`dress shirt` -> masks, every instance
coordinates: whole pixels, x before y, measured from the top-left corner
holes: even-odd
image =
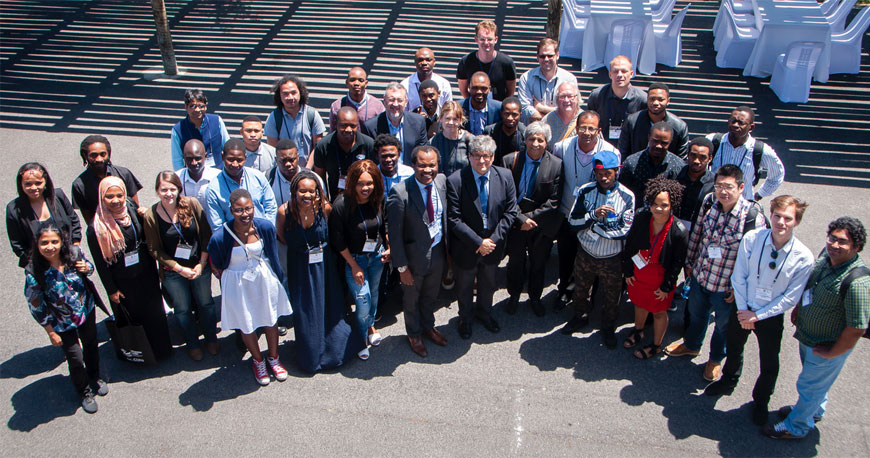
[[[527,153],[520,179],[519,192],[517,197],[518,201],[529,194],[535,183],[530,180],[537,176],[541,160],[532,160]]]
[[[482,175],[477,172],[472,168],[473,175],[475,188],[480,192],[480,184],[481,186],[480,177],[486,177],[484,188],[486,192],[487,197],[491,196],[490,195],[490,188],[491,168],[487,170],[486,174]],[[481,202],[481,209],[484,211],[482,216],[484,229],[487,230],[488,228],[488,217],[487,212],[488,208],[484,208],[484,204],[485,203]],[[488,202],[486,204],[488,207]]]
[[[476,110],[469,102],[469,122],[468,120],[469,131],[474,135],[481,135],[486,125],[487,115],[486,110]]]
[[[575,136],[558,143],[554,146],[553,154],[561,159],[564,167],[562,200],[559,209],[567,217],[574,205],[576,198],[575,190],[589,182],[594,181],[593,170],[593,164],[594,156],[600,151],[612,151],[621,159],[619,151],[611,144],[599,137],[597,143],[589,153],[584,152],[579,146],[578,137]]]
[[[401,163],[397,163],[397,172],[393,176],[389,177],[383,174],[383,173],[379,166],[384,183],[384,200],[388,196],[391,189],[394,185],[414,175],[414,171],[411,167]]]
[[[404,119],[404,115],[397,126],[394,126],[388,115],[387,117],[387,124],[389,129],[389,133],[398,140],[399,146],[399,156],[398,163],[403,164],[404,152],[403,150],[404,146],[403,138],[404,136],[403,131]]]
[[[556,73],[549,81],[542,75],[540,67],[536,67],[524,73],[521,77],[517,85],[517,94],[522,106],[522,122],[528,123],[529,118],[537,112],[534,106],[536,100],[540,103],[552,107],[556,107],[556,93],[559,86],[566,82],[571,82],[577,88],[577,80],[575,76],[563,68],[557,67]],[[583,103],[579,99],[578,104]]]
[[[266,219],[274,223],[277,212],[277,207],[274,195],[267,179],[260,171],[244,167],[240,183],[227,176],[226,171],[221,171],[216,178],[209,183],[206,193],[206,211],[213,233],[217,230],[222,224],[234,218],[230,210],[229,196],[231,192],[239,188],[245,188],[251,195],[256,217]]]
[[[442,241],[443,233],[442,227],[443,229],[442,219],[444,210],[434,181],[428,185],[424,185],[415,179],[415,181],[421,193],[424,205],[425,207],[427,204],[427,186],[431,186],[431,197],[432,201],[434,218],[429,224],[430,235],[432,236],[432,241],[431,246],[433,247]]]
[[[752,155],[756,140],[750,135],[744,144],[735,148],[729,141],[729,134],[725,134],[722,138],[718,149],[715,153],[710,166],[714,174],[723,164],[735,164],[743,171],[745,187],[742,196],[748,200],[754,200],[755,192],[752,184],[755,177],[755,170]],[[760,166],[768,171],[768,175],[764,182],[757,192],[762,198],[774,194],[784,180],[784,167],[781,161],[769,144],[765,143],[763,148]],[[707,134],[707,138],[712,140],[716,134]]]
[[[276,148],[266,143],[261,142],[257,150],[255,151],[246,150],[246,160],[244,166],[258,170],[268,176],[272,169],[276,167]]]
[[[746,233],[741,241],[737,258],[731,277],[731,282],[738,310],[750,310],[756,313],[758,320],[763,320],[784,313],[798,302],[813,268],[814,260],[812,252],[794,236],[778,251],[777,260],[770,256],[775,250],[770,229],[758,229]],[[759,290],[768,291],[770,299],[758,294]],[[770,262],[775,262],[776,269],[769,268]]]
[[[413,111],[422,104],[419,95],[419,87],[422,84],[416,71],[404,79],[399,83],[407,89],[408,97],[408,104],[405,111]],[[439,108],[448,101],[453,100],[452,91],[449,81],[445,78],[433,72],[430,79],[435,82],[439,88],[440,96],[438,102]]]
[[[365,93],[364,91],[362,100],[358,103],[352,99],[349,92],[348,92],[347,96],[347,100],[350,105],[359,111],[360,109],[365,107],[367,102],[368,102],[369,96],[366,91]]]
[[[173,168],[178,169],[184,167],[183,156],[183,149],[184,145],[181,145],[181,139],[176,132],[175,127],[171,131],[171,136],[170,140],[171,146],[171,159]],[[221,140],[221,145],[227,142],[230,138],[228,131],[222,118],[218,117]],[[221,163],[215,163],[215,158],[210,154],[205,158],[207,167],[222,167]],[[207,118],[204,118],[199,130],[201,135],[205,138],[204,134],[208,132]]]
[[[175,172],[182,182],[181,196],[195,197],[203,208],[206,208],[206,193],[208,185],[212,180],[220,174],[221,170],[211,167],[205,167],[199,180],[196,181],[191,177],[187,168],[181,168]]]

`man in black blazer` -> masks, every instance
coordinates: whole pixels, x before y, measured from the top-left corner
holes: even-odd
[[[447,233],[447,222],[446,177],[438,172],[439,152],[434,147],[428,145],[415,148],[410,155],[415,175],[395,185],[391,190],[386,202],[387,228],[390,242],[392,264],[399,273],[403,295],[403,306],[406,331],[412,350],[423,358],[429,354],[420,336],[425,335],[438,345],[447,346],[447,340],[434,326],[435,322],[434,313],[446,259]]]
[[[511,153],[504,158],[504,166],[512,171],[518,204],[518,214],[509,233],[507,251],[509,258],[507,269],[507,287],[510,297],[505,311],[511,315],[516,313],[523,286],[527,277],[530,306],[538,317],[544,316],[545,310],[540,301],[544,283],[544,273],[556,234],[561,224],[561,215],[559,208],[562,193],[561,178],[564,172],[561,160],[545,150],[552,136],[550,126],[540,121],[535,121],[526,128],[525,153]],[[526,271],[527,258],[529,267],[527,276]]]
[[[402,147],[399,152],[400,162],[411,166],[410,154],[416,146],[426,145],[428,139],[425,118],[415,113],[405,111],[408,101],[407,90],[399,82],[393,82],[386,87],[383,101],[386,111],[373,118],[367,120],[362,126],[362,132],[372,138],[376,138],[378,134],[390,134],[399,139]]]
[[[492,165],[496,145],[493,139],[487,136],[476,136],[470,143],[469,165],[453,173],[447,180],[448,224],[450,235],[450,251],[455,272],[460,316],[459,333],[463,339],[471,338],[472,319],[477,318],[491,332],[496,333],[500,331],[499,325],[491,316],[492,297],[495,290],[495,275],[497,267],[505,252],[507,234],[517,215],[516,194],[512,176],[509,170]],[[474,281],[477,280],[477,304],[474,303]]]
[[[466,121],[463,127],[474,135],[482,135],[486,126],[501,121],[501,114],[502,102],[490,98],[490,77],[485,73],[480,71],[473,74],[470,80],[470,95],[461,103],[466,119]]]
[[[668,150],[682,159],[686,158],[688,147],[688,128],[686,122],[667,110],[670,100],[668,87],[665,83],[655,82],[650,85],[647,91],[647,109],[630,114],[624,121],[618,143],[618,148],[622,157],[625,158],[646,148],[652,124],[664,121],[673,128],[673,137]]]

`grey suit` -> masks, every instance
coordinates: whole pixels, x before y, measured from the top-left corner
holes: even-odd
[[[426,194],[422,193],[414,176],[394,185],[386,201],[387,227],[391,248],[392,263],[395,268],[406,266],[413,276],[413,285],[402,285],[403,295],[403,304],[406,332],[409,337],[418,338],[422,332],[433,329],[435,321],[434,316],[446,255],[446,247],[448,239],[447,220],[446,177],[442,174],[438,174],[433,183],[432,199],[440,203],[441,217],[440,231],[441,241],[433,247],[432,242],[433,238],[429,230],[430,221],[427,212]],[[437,204],[433,202],[437,217]]]

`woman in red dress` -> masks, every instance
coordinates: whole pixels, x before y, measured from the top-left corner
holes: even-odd
[[[638,345],[644,337],[644,326],[649,313],[653,313],[653,343],[633,352],[638,359],[647,359],[661,352],[661,344],[668,325],[667,310],[672,301],[677,279],[685,261],[688,242],[688,229],[672,215],[679,206],[683,187],[676,181],[659,176],[648,181],[643,198],[648,207],[637,214],[626,239],[626,246],[622,254],[623,268],[629,297],[635,308],[635,328],[624,342],[624,348],[632,348]]]

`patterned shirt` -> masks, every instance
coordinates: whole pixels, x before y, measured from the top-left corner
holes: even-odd
[[[84,322],[89,314],[94,309],[95,301],[93,296],[89,291],[84,279],[75,268],[66,268],[64,273],[50,266],[45,273],[45,289],[41,288],[32,274],[27,271],[25,283],[25,296],[29,304],[30,311],[35,320],[42,326],[50,325],[57,332],[63,332],[76,328]],[[94,266],[87,260],[89,267],[88,275],[93,274]]]
[[[838,266],[831,266],[828,256],[825,252],[817,261],[807,286],[812,298],[811,304],[802,304],[798,312],[794,337],[807,346],[814,346],[824,343],[832,343],[838,340],[846,326],[865,330],[870,319],[870,277],[860,277],[853,281],[842,302],[839,298],[839,289],[843,280],[851,269],[865,265],[859,256]]]
[[[608,258],[619,255],[624,248],[625,240],[634,218],[634,196],[628,188],[618,183],[609,190],[602,191],[597,182],[593,181],[584,185],[577,189],[577,198],[568,220],[570,224],[581,228],[577,235],[578,239],[583,250],[590,255],[598,259]],[[599,218],[594,214],[594,210],[604,205],[609,205],[614,208],[615,213],[604,218]]]
[[[675,180],[686,163],[672,152],[667,152],[665,157],[659,165],[653,165],[650,159],[648,148],[628,156],[625,160],[624,166],[619,177],[619,181],[631,189],[636,198],[636,208],[644,208],[647,206],[644,198],[647,183],[650,179],[660,176]]]
[[[743,171],[745,186],[743,196],[747,199],[754,199],[755,192],[752,185],[755,175],[755,170],[752,155],[756,140],[750,135],[744,144],[738,147],[733,147],[728,139],[730,134],[726,134],[722,137],[719,147],[715,153],[709,169],[714,173],[724,164],[733,164],[737,166]],[[770,196],[777,190],[784,180],[784,166],[773,149],[765,142],[762,152],[760,167],[768,170],[768,175],[757,192],[762,197]],[[715,134],[709,134],[705,137],[712,140]]]
[[[686,266],[692,269],[692,274],[702,287],[711,292],[727,292],[731,287],[731,277],[744,231],[745,224],[753,224],[746,221],[747,214],[754,203],[746,200],[741,196],[730,212],[725,212],[717,200],[712,206],[709,202],[715,199],[715,193],[711,193],[704,200],[702,208],[710,207],[708,212],[699,212],[698,218],[691,231]],[[761,227],[765,224],[763,214],[759,211],[752,228]]]
[[[562,122],[555,110],[543,117],[542,122],[550,126],[552,134],[552,141],[548,142],[548,146],[554,144],[572,137],[576,135],[576,116],[572,116],[570,121],[566,124]]]

